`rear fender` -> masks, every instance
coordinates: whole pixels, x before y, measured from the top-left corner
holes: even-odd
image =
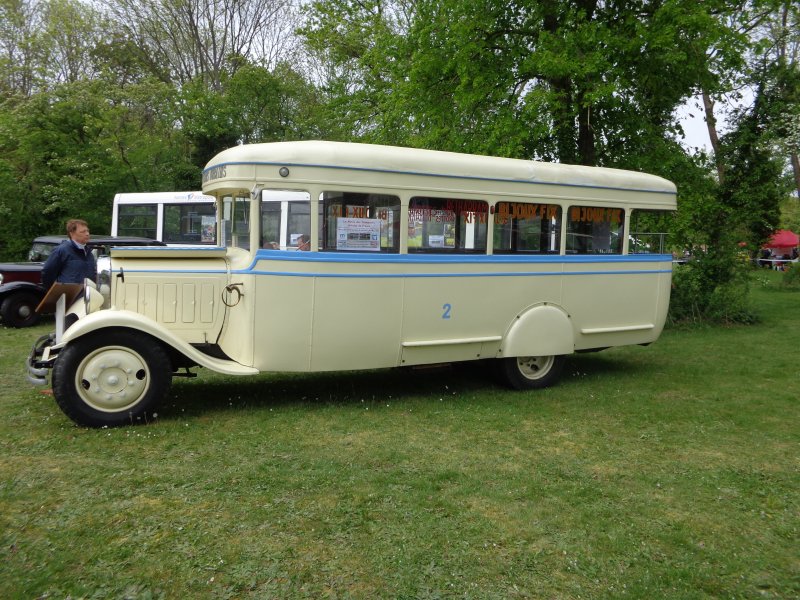
[[[524,356],[542,356],[570,354],[574,352],[575,344],[573,327],[569,316],[561,307],[544,303],[530,307],[518,315],[510,326],[502,342],[500,355],[505,357]]]

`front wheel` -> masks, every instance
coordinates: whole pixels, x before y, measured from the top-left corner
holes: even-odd
[[[168,355],[159,342],[140,333],[131,331],[113,331],[89,335],[71,342],[60,352],[53,367],[52,378],[54,397],[64,413],[78,424],[93,427],[111,427],[150,421],[154,416],[154,411],[169,389],[172,369]]]
[[[564,356],[559,355],[514,357],[498,359],[497,370],[502,382],[514,389],[520,390],[537,389],[548,387],[554,384],[560,376],[564,363]]]

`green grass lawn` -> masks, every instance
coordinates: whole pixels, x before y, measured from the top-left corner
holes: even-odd
[[[26,383],[22,366],[31,343],[53,323],[26,330],[0,329],[0,598],[800,598],[800,380],[800,294],[779,290],[775,273],[769,285],[753,290],[764,320],[750,327],[671,329],[655,344],[570,357],[560,385],[540,392],[512,392],[496,385],[478,364],[428,370],[230,378],[203,372],[194,380],[177,379],[154,424],[97,431],[75,427],[58,409],[52,398]]]

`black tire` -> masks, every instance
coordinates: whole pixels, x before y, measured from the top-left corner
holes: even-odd
[[[42,298],[31,292],[16,292],[5,298],[0,306],[0,314],[5,325],[10,327],[19,328],[29,327],[38,323],[40,319],[40,315],[35,310]]]
[[[172,368],[166,351],[157,340],[138,332],[127,330],[115,330],[85,336],[70,343],[59,353],[52,370],[52,388],[57,404],[67,416],[80,425],[92,427],[111,427],[148,422],[154,419],[155,410],[168,391],[171,383]]]
[[[500,379],[504,384],[514,389],[520,390],[539,389],[548,387],[556,383],[559,378],[564,365],[564,356],[559,355],[551,356],[525,357],[514,357],[498,359],[497,366],[497,372]]]

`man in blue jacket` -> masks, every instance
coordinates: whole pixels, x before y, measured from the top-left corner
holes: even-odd
[[[96,264],[95,259],[87,246],[90,238],[89,226],[84,220],[72,219],[67,222],[66,227],[69,239],[64,241],[51,252],[43,267],[42,280],[45,289],[49,289],[53,283],[83,283],[86,277],[96,282]]]

